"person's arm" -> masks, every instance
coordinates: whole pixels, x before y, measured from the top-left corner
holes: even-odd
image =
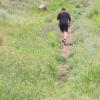
[[[57,17],[57,20],[60,20],[60,12]]]
[[[68,27],[68,32],[71,33],[71,18],[69,14],[68,15],[68,21],[69,19],[68,23],[69,29]]]
[[[69,26],[71,25],[71,18],[69,14],[68,13],[69,24],[68,22]]]

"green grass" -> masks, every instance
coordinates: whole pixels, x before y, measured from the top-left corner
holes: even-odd
[[[21,5],[12,6],[10,1],[5,0],[1,2],[3,6],[0,7],[0,38],[3,38],[3,42],[0,48],[0,100],[100,100],[100,78],[99,80],[100,73],[100,67],[99,69],[100,64],[99,62],[100,56],[99,52],[100,52],[99,34],[100,30],[99,25],[100,18],[100,13],[94,11],[100,8],[98,2],[95,5],[93,9],[86,12],[85,14],[81,15],[79,19],[76,17],[81,14],[84,9],[85,4],[84,0],[67,0],[69,1],[61,0],[63,1],[54,0],[48,1],[48,10],[44,12],[39,11],[37,7],[37,3],[35,0],[35,4],[31,5],[31,0],[26,5],[31,7],[27,9],[25,5],[24,12],[21,7],[24,2],[24,0],[21,4],[17,1],[13,1],[16,3]],[[65,62],[59,50],[60,46],[59,29],[58,31],[56,18],[57,14],[61,7],[65,7],[70,13],[72,17],[73,26],[77,27],[77,30],[73,34],[73,45],[71,48],[71,54],[68,60],[68,63],[70,66],[68,74],[66,76],[66,81],[60,84],[57,78],[58,78],[60,73],[57,66]],[[8,11],[9,10],[15,13],[11,15]],[[4,7],[8,7],[5,10]],[[77,19],[77,22],[74,21]],[[13,10],[11,9],[13,6]]]

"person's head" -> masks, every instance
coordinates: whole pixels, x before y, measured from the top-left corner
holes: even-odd
[[[62,8],[61,11],[65,11],[65,8]]]

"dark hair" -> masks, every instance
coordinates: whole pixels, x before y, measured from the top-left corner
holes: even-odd
[[[63,11],[65,11],[65,8],[60,9]]]

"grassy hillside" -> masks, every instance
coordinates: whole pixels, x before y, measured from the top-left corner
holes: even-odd
[[[100,98],[100,77],[99,79],[100,73],[100,53],[99,55],[100,49],[100,42],[99,44],[100,36],[100,14],[99,7],[100,3],[98,0],[92,1],[94,0],[89,0],[90,4],[86,1],[82,0],[49,0],[45,1],[48,7],[47,11],[39,11],[38,6],[41,0],[35,0],[34,2],[31,0],[0,0],[0,100],[99,100]],[[70,12],[72,19],[74,33],[73,31],[73,45],[71,48],[71,53],[67,62],[70,67],[66,76],[66,81],[60,83],[58,79],[61,72],[59,72],[58,67],[60,64],[64,63],[64,59],[61,55],[60,48],[60,39],[59,35],[60,32],[57,26],[56,15],[60,11],[61,7],[64,7]]]

